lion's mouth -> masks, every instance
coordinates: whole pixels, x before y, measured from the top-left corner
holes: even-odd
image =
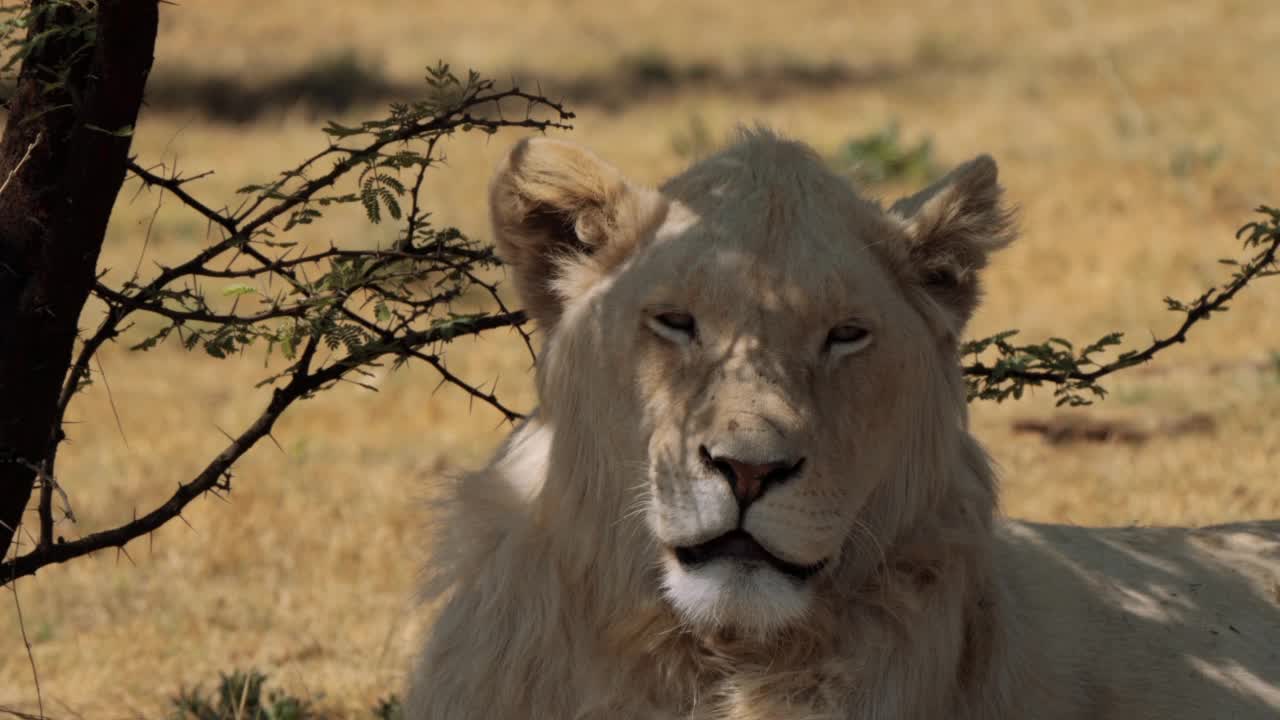
[[[752,535],[741,529],[735,529],[706,542],[694,546],[678,547],[674,549],[677,560],[686,567],[701,565],[717,559],[733,559],[749,563],[765,563],[781,573],[797,580],[806,580],[820,571],[826,561],[811,565],[800,565],[788,562],[772,554],[757,541]]]

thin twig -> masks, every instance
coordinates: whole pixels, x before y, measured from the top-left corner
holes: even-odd
[[[1185,342],[1192,328],[1215,312],[1225,310],[1228,304],[1243,288],[1256,279],[1275,275],[1277,258],[1280,253],[1280,228],[1273,227],[1269,232],[1264,232],[1266,246],[1246,263],[1230,282],[1220,287],[1207,290],[1186,307],[1183,319],[1175,331],[1164,338],[1153,337],[1152,342],[1140,351],[1126,353],[1112,362],[1101,365],[1090,371],[1059,372],[991,366],[978,362],[964,367],[965,375],[994,381],[1005,378],[1036,384],[1048,383],[1060,386],[1070,383],[1089,385],[1120,370],[1149,362],[1159,353],[1171,346]],[[1280,222],[1280,213],[1276,213],[1272,221],[1273,225]],[[1260,226],[1256,223],[1245,226],[1242,230]]]
[[[37,513],[39,521],[39,538],[33,541],[39,548],[52,543],[52,539],[54,521],[52,514],[52,496],[55,492],[62,498],[64,505],[64,516],[72,522],[76,521],[74,512],[67,494],[53,475],[50,469],[51,465],[47,462],[40,464],[33,463],[23,458],[15,458],[14,461],[24,466],[34,474],[41,489],[41,493],[37,508]]]
[[[486,392],[461,379],[448,370],[439,356],[426,354],[415,350],[409,354],[427,363],[441,376],[443,382],[447,382],[461,389],[474,399],[478,399],[495,408],[501,413],[507,421],[512,422],[522,419],[524,415],[513,410],[501,403],[493,391]]]
[[[42,138],[42,134],[38,132],[36,136],[28,146],[20,160],[8,174],[4,181],[0,186],[0,196],[2,196],[12,180],[22,168],[29,159],[35,148],[40,142]]]
[[[101,362],[100,356],[95,355],[94,359],[98,366],[98,372],[102,379],[117,428],[126,449],[129,449],[129,443],[106,374]]]
[[[130,310],[140,310],[181,322],[201,322],[225,325],[252,325],[266,320],[291,317],[302,317],[309,309],[303,306],[277,307],[250,315],[223,314],[202,310],[178,310],[157,302],[144,301],[135,296],[118,292],[99,282],[93,285],[93,293],[108,303],[115,303]]]
[[[9,582],[10,589],[13,595],[18,622],[21,634],[26,650],[33,677],[38,706],[38,717],[44,718],[43,699],[38,672],[33,650],[26,631],[24,618],[20,602],[18,590],[16,583],[16,577],[11,576]]]
[[[42,713],[39,715],[34,715],[20,711],[16,709],[5,706],[0,706],[0,712],[22,720],[52,720]]]

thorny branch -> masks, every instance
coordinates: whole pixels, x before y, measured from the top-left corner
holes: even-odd
[[[265,436],[289,406],[388,359],[397,365],[414,360],[424,362],[449,383],[496,409],[510,422],[521,417],[490,392],[454,374],[443,363],[441,350],[451,341],[501,328],[514,328],[528,344],[524,313],[509,310],[499,298],[497,284],[482,279],[485,270],[498,266],[492,249],[475,243],[455,229],[433,227],[421,199],[425,175],[438,161],[437,144],[459,131],[492,134],[504,128],[567,129],[574,115],[552,100],[514,88],[501,91],[474,73],[460,79],[442,65],[428,70],[426,100],[392,106],[388,117],[351,127],[329,123],[327,146],[269,183],[241,189],[248,199],[234,212],[200,200],[187,187],[208,173],[189,177],[130,161],[128,171],[145,187],[167,193],[208,222],[219,237],[192,258],[142,279],[137,271],[117,288],[98,278],[93,292],[107,309],[92,333],[83,338],[59,397],[55,437],[41,466],[40,539],[31,551],[0,563],[0,584],[8,584],[50,565],[126,544],[179,517],[187,505],[205,493],[230,491],[233,464]],[[98,349],[130,328],[128,323],[139,314],[161,319],[164,325],[132,347],[144,351],[174,337],[189,350],[199,348],[220,359],[261,343],[287,360],[284,368],[262,382],[276,386],[264,411],[193,478],[180,484],[166,502],[118,527],[73,539],[53,538],[52,493],[62,491],[51,479],[66,410],[77,391],[92,382],[90,363]],[[321,217],[325,210],[340,205],[360,205],[373,223],[389,218],[403,223],[393,247],[367,250],[335,247],[310,251],[287,239],[290,232]],[[227,282],[217,297],[206,295],[204,283]],[[507,105],[521,104],[524,114],[515,117]],[[408,186],[398,178],[406,172],[413,178]],[[410,211],[401,216],[406,195]]]
[[[1167,309],[1184,314],[1176,331],[1167,337],[1154,339],[1144,349],[1121,352],[1112,362],[1100,363],[1093,358],[1097,353],[1122,342],[1122,333],[1112,333],[1076,352],[1071,342],[1060,338],[1051,338],[1043,344],[1017,346],[1008,341],[1017,331],[1006,331],[984,339],[967,343],[961,353],[975,357],[975,361],[964,368],[971,399],[991,399],[1001,401],[1009,397],[1019,398],[1026,386],[1052,385],[1059,405],[1082,405],[1091,403],[1085,392],[1100,398],[1105,396],[1105,390],[1097,381],[1120,370],[1146,363],[1168,347],[1185,342],[1192,327],[1217,312],[1226,311],[1231,300],[1252,281],[1280,274],[1277,257],[1280,252],[1280,210],[1262,205],[1257,210],[1264,219],[1246,224],[1236,234],[1252,257],[1243,263],[1233,259],[1222,259],[1219,263],[1237,268],[1227,283],[1207,290],[1190,302],[1182,302],[1168,297],[1164,299]],[[994,360],[983,361],[982,356],[992,348],[998,354]]]

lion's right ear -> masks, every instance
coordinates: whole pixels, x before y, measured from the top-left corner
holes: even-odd
[[[545,329],[555,324],[566,300],[624,260],[658,212],[660,197],[656,191],[634,186],[620,172],[587,150],[572,143],[539,137],[526,139],[516,145],[498,169],[490,187],[490,210],[499,254],[512,268],[527,313]]]

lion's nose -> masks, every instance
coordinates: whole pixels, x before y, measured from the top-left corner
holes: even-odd
[[[726,456],[714,455],[704,445],[699,448],[700,457],[705,465],[719,474],[728,482],[740,507],[743,511],[770,488],[783,483],[795,476],[803,465],[805,459],[793,460],[782,460],[763,463],[749,462]]]

